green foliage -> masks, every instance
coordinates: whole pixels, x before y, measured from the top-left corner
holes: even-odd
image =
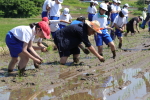
[[[142,11],[144,7],[146,7],[145,3],[144,5],[144,0],[139,0],[135,3],[137,6],[139,11],[140,9]]]
[[[33,16],[38,15],[40,10],[41,10],[41,5],[42,7],[43,1],[41,0],[0,0],[0,17],[9,18],[24,18]]]
[[[142,13],[142,12],[138,10],[139,11],[135,11],[131,13],[134,15],[140,16]]]
[[[72,6],[83,8],[87,8],[89,5],[89,3],[78,1],[80,0],[64,0],[63,5],[66,5],[69,6],[67,5]]]

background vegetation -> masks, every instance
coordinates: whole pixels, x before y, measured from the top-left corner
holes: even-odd
[[[28,25],[28,24],[33,22],[37,22],[41,20],[40,16],[42,8],[42,6],[44,2],[44,0],[0,0],[0,24],[0,31],[1,29],[0,35],[1,33],[0,40],[0,46],[1,46],[5,45],[5,41],[4,43],[6,33],[11,29],[16,26],[21,25]],[[63,4],[61,4],[65,7],[69,7],[71,15],[77,17],[75,16],[87,15],[87,14],[86,10],[89,5],[90,4],[85,2],[81,2],[78,0],[64,0]],[[143,8],[147,6],[146,4],[145,6],[143,0],[121,0],[123,6],[126,3],[133,7],[138,7],[139,10],[129,9],[132,13],[133,14],[137,16],[137,15],[141,15]],[[40,17],[35,17],[38,16]]]

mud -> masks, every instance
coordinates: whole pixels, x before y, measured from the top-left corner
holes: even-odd
[[[117,57],[114,59],[111,58],[112,56],[110,49],[104,44],[104,56],[106,60],[103,64],[92,54],[86,55],[81,51],[80,62],[79,64],[73,64],[72,61],[73,61],[72,56],[70,56],[66,65],[59,65],[59,56],[57,51],[51,51],[44,53],[38,52],[44,59],[44,63],[40,65],[40,69],[35,69],[31,60],[29,62],[26,68],[26,76],[22,77],[18,77],[18,71],[16,67],[14,72],[10,74],[7,73],[7,67],[10,60],[9,55],[4,55],[0,57],[0,100],[149,100],[150,98],[150,61],[149,63],[150,55],[149,47],[150,43],[150,37],[146,31],[141,30],[141,34],[137,34],[133,36],[124,37],[122,50],[117,48]],[[95,47],[95,43],[92,36],[90,37],[91,42]],[[115,42],[116,46],[118,44],[118,40],[116,38]]]

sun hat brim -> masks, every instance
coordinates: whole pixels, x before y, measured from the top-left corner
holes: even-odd
[[[50,39],[50,35],[46,35],[48,34],[42,30],[43,33],[45,38],[48,39]]]
[[[93,28],[92,29],[92,24],[95,24],[87,20],[85,20],[85,23],[93,30],[98,33],[102,34],[102,33],[100,29],[100,27],[95,28],[97,29]]]

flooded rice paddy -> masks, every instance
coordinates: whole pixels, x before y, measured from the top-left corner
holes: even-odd
[[[129,36],[127,40],[125,36],[124,38],[123,49],[116,49],[117,57],[114,59],[111,58],[112,56],[110,49],[104,44],[104,56],[106,60],[104,63],[99,62],[99,61],[93,54],[85,55],[81,50],[80,63],[76,64],[72,63],[72,56],[70,56],[66,65],[59,65],[59,57],[57,51],[50,51],[46,53],[39,53],[44,59],[44,63],[40,65],[40,69],[35,69],[33,65],[33,61],[30,60],[26,69],[26,76],[22,77],[18,77],[18,71],[16,67],[13,73],[9,74],[7,73],[7,69],[8,63],[10,59],[9,55],[5,56],[1,56],[0,67],[0,100],[150,100],[150,53],[149,48],[150,42],[150,38],[147,32],[146,32],[133,36]],[[90,37],[91,41],[95,48],[94,40]],[[118,44],[118,40],[116,40],[114,44]]]

